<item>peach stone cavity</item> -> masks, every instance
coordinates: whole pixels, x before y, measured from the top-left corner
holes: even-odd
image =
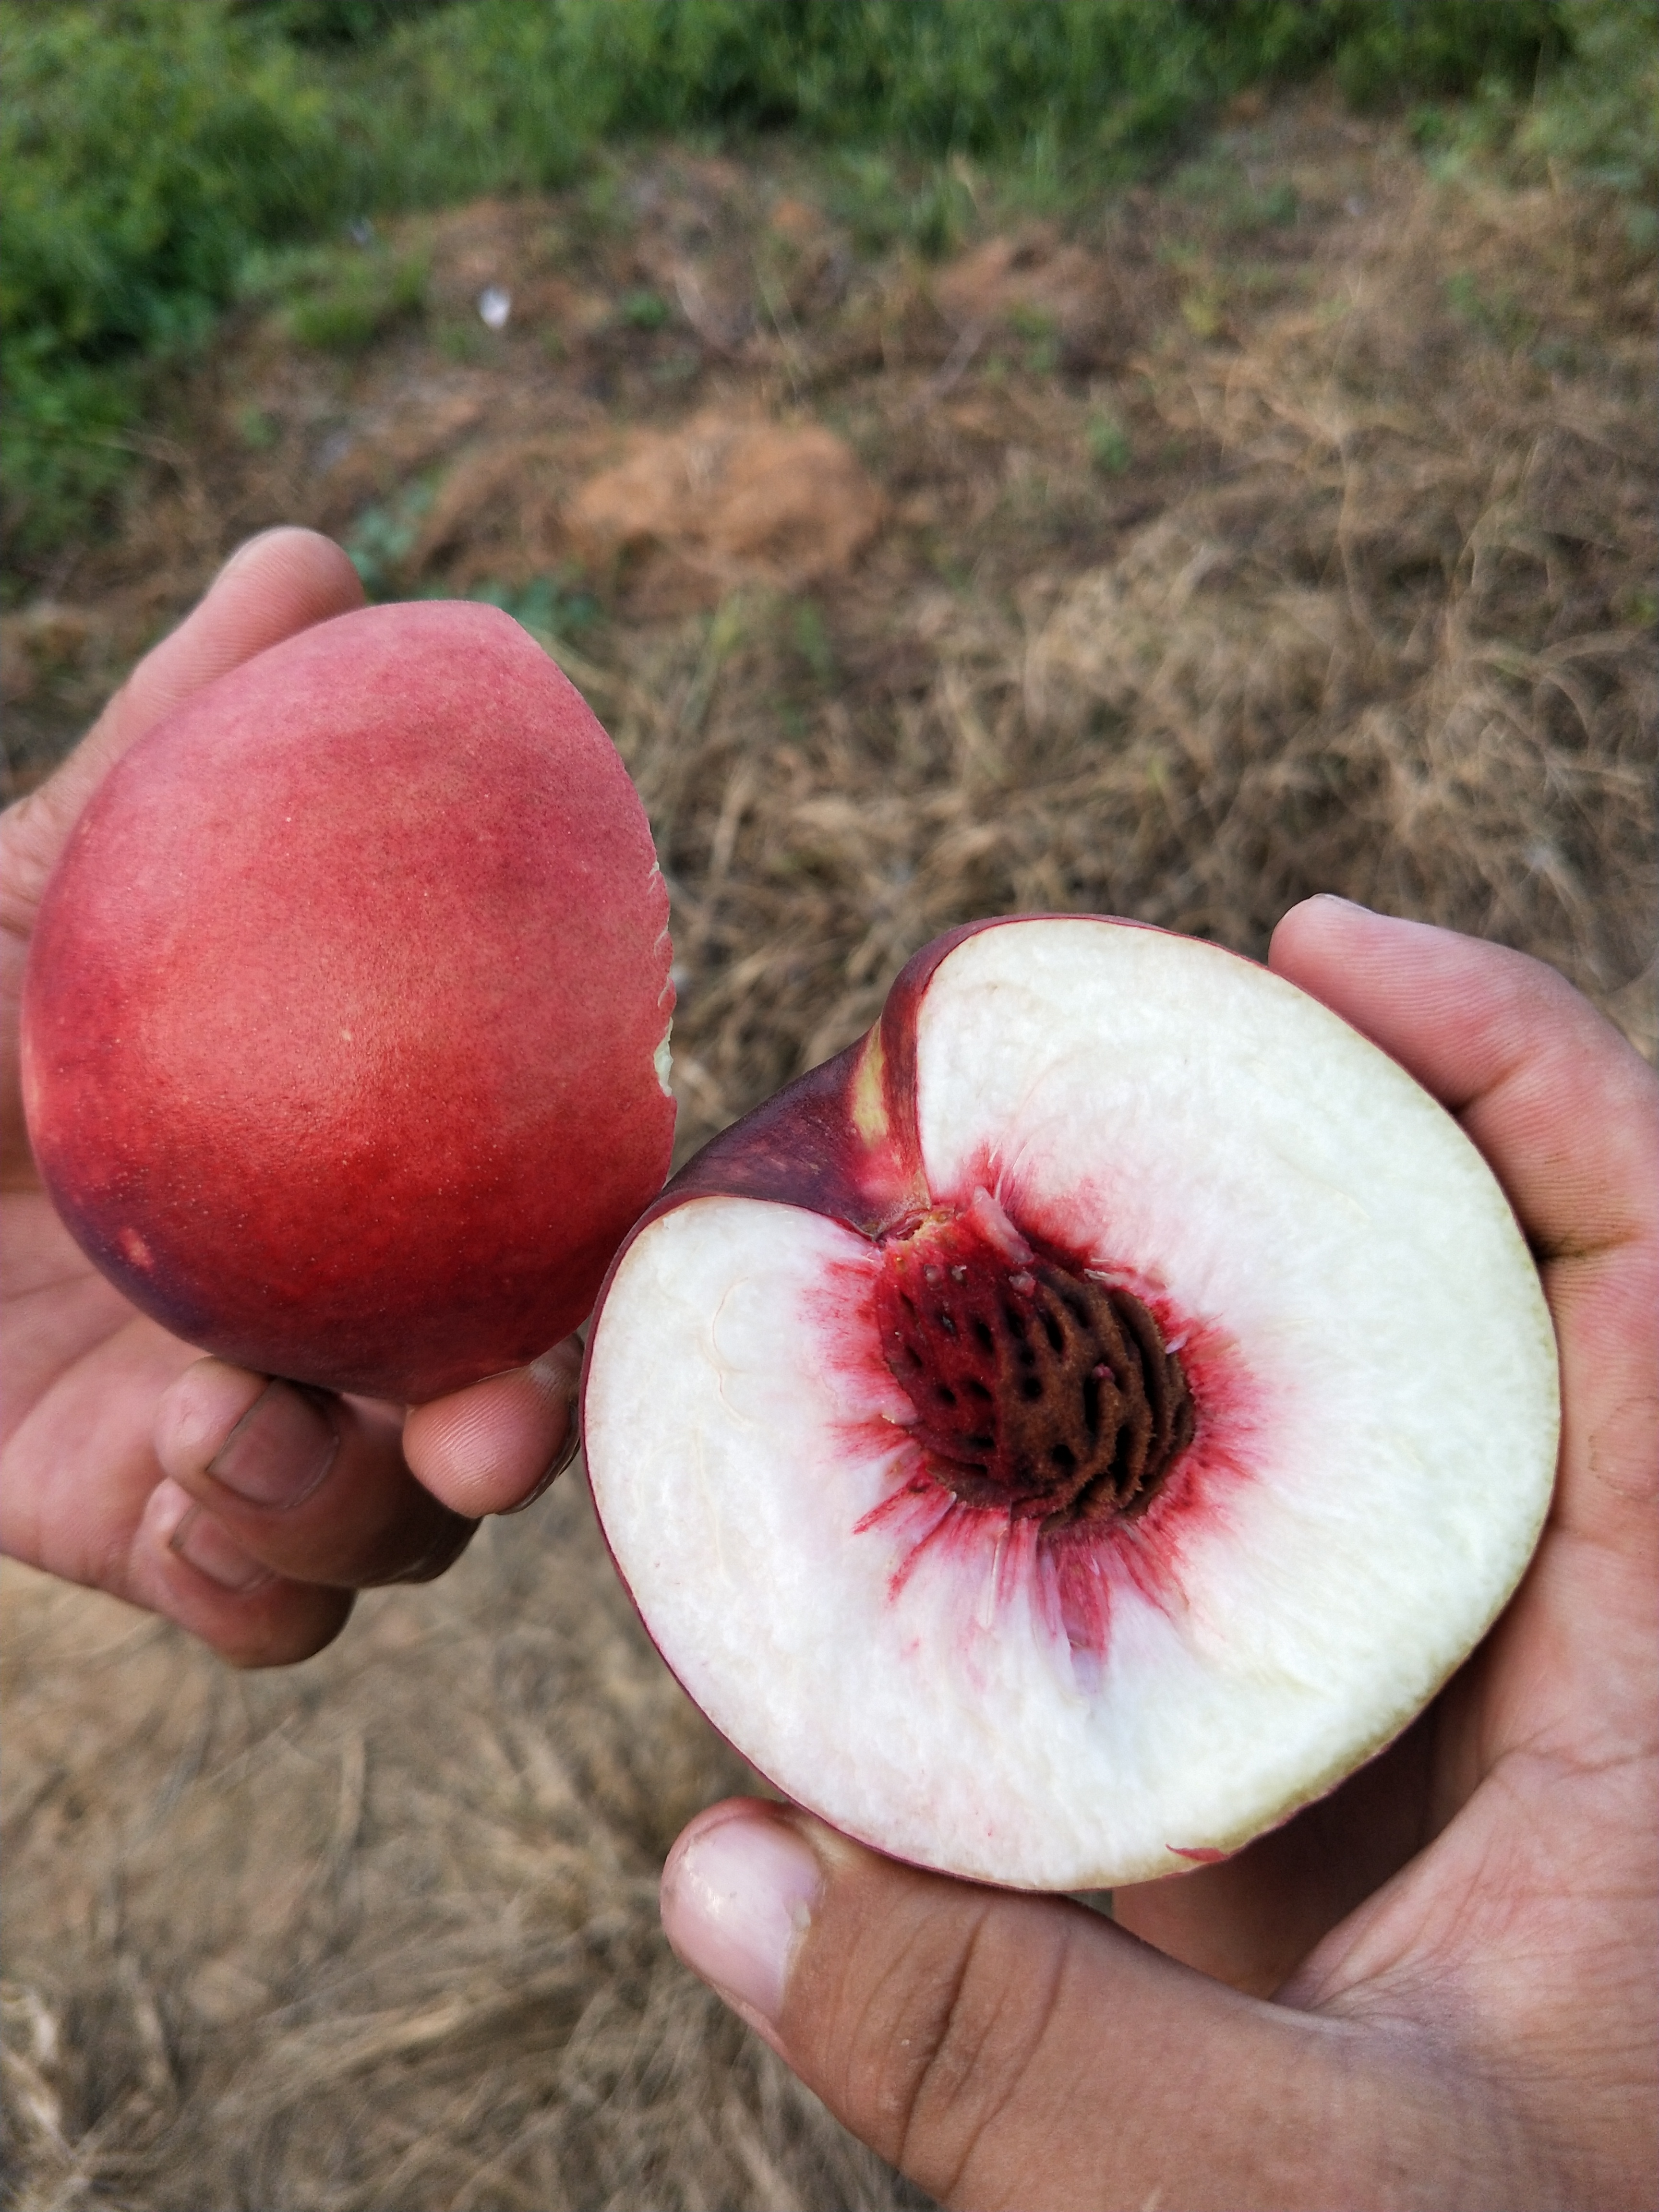
[[[1554,1342],[1536,1276],[1501,1191],[1455,1122],[1382,1054],[1291,986],[1217,948],[1121,924],[1064,918],[989,925],[917,957],[870,1040],[720,1139],[647,1216],[615,1267],[590,1350],[584,1419],[593,1496],[620,1568],[664,1656],[717,1727],[787,1795],[882,1850],[963,1876],[1073,1890],[1146,1879],[1232,1850],[1325,1790],[1401,1729],[1480,1639],[1524,1571],[1549,1498],[1558,1432]],[[810,1164],[832,1153],[844,1108],[846,1156],[833,1175]]]

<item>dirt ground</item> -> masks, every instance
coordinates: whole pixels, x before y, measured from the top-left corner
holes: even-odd
[[[283,518],[340,534],[385,594],[487,589],[545,636],[612,729],[648,804],[674,900],[682,1152],[861,1030],[907,954],[951,922],[989,912],[1067,908],[1131,914],[1259,953],[1284,907],[1320,888],[1500,939],[1555,962],[1654,1052],[1655,270],[1608,201],[1430,175],[1400,132],[1310,99],[1249,109],[1169,177],[1056,222],[1019,212],[963,167],[953,251],[936,263],[880,238],[832,173],[782,151],[750,165],[669,150],[631,158],[575,194],[415,219],[370,248],[426,261],[426,303],[349,359],[296,347],[273,312],[252,306],[143,441],[143,494],[111,542],[72,550],[4,625],[10,787],[37,780],[145,641],[176,617],[240,536]],[[914,2200],[673,1964],[655,1927],[655,1874],[680,1821],[744,1778],[665,1675],[618,1594],[576,1475],[526,1516],[490,1526],[443,1584],[370,1595],[333,1650],[280,1678],[233,1678],[163,1627],[9,1567],[3,1579],[5,2033],[10,2203],[141,2211],[902,2204]]]

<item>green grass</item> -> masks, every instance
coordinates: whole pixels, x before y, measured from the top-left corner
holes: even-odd
[[[346,353],[360,350],[396,323],[416,315],[424,307],[429,269],[425,254],[392,252],[365,223],[358,238],[336,245],[252,252],[241,271],[239,289],[244,298],[269,304],[287,338],[300,345]]]
[[[1109,410],[1097,410],[1091,415],[1086,428],[1087,447],[1091,465],[1105,475],[1121,475],[1127,470],[1133,458],[1133,447],[1128,434],[1115,414]]]
[[[1574,61],[1546,90],[1545,95],[1518,121],[1516,137],[1522,155],[1551,160],[1630,197],[1636,212],[1650,217],[1659,186],[1659,0],[1568,0],[1566,17],[1573,39]]]
[[[356,568],[368,596],[375,601],[398,597],[399,574],[417,538],[422,521],[431,505],[434,488],[431,483],[419,480],[404,486],[389,503],[371,505],[359,517],[343,540],[343,549]]]
[[[118,477],[125,456],[120,439],[141,405],[143,371],[198,347],[231,295],[252,243],[302,234],[334,199],[338,165],[326,94],[287,46],[216,6],[136,0],[116,7],[0,8],[0,60],[7,90],[0,112],[0,204],[4,209],[0,296],[7,404],[0,444],[13,538],[25,548],[60,537]]]
[[[951,252],[972,217],[971,164],[1018,173],[1033,197],[1097,188],[1167,155],[1224,97],[1256,81],[1331,70],[1355,102],[1466,100],[1486,138],[1523,161],[1564,163],[1650,198],[1659,0],[86,0],[50,8],[0,0],[1,324],[8,402],[0,444],[12,540],[27,556],[81,529],[117,485],[155,371],[198,349],[237,296],[264,301],[296,342],[349,350],[420,307],[425,276],[418,263],[342,242],[369,216],[495,191],[554,187],[588,175],[604,142],[678,133],[728,141],[784,129],[833,150],[837,210],[867,251],[902,240],[929,255]],[[1424,138],[1466,144],[1468,118],[1424,108]],[[1294,205],[1243,207],[1241,226],[1291,220]]]
[[[1659,197],[1659,0],[1561,0],[1560,10],[1568,50],[1558,66],[1544,70],[1529,88],[1498,72],[1484,75],[1469,98],[1450,106],[1431,102],[1419,105],[1410,118],[1413,132],[1432,163],[1451,172],[1474,161],[1493,162],[1516,178],[1537,178],[1565,173],[1622,196],[1633,243],[1650,250],[1656,241],[1655,200]]]
[[[648,331],[663,328],[672,319],[672,309],[661,295],[651,289],[636,289],[624,295],[618,303],[617,310],[620,319],[627,327]]]

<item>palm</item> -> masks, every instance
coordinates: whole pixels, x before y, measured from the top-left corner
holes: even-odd
[[[1115,1892],[1114,1917],[1168,1954],[1251,1995],[1269,1996],[1279,1990],[1325,1936],[1412,1857],[1429,1831],[1443,1757],[1441,1737],[1443,1705],[1438,1704],[1382,1755],[1332,1794],[1223,1863],[1169,1880]]]
[[[18,1061],[18,1008],[30,933],[43,885],[69,826],[100,769],[96,737],[56,793],[51,786],[9,815],[0,890],[0,1524],[5,1548],[52,1572],[121,1590],[137,1522],[161,1477],[149,1437],[157,1397],[198,1355],[142,1316],[90,1265],[58,1221],[36,1172],[23,1126]]]
[[[1571,1574],[1559,1533],[1552,1531],[1521,1596],[1486,1650],[1394,1745],[1334,1792],[1222,1865],[1116,1894],[1115,1917],[1160,1949],[1255,1996],[1281,1993],[1297,2002],[1328,2002],[1367,1981],[1378,1961],[1412,1949],[1444,1918],[1470,1935],[1483,1910],[1482,1877],[1491,1872],[1483,1843],[1497,1820],[1510,1833],[1518,1807],[1534,1813],[1541,1790],[1550,1789],[1547,1828],[1552,1854],[1567,1851],[1583,1877],[1593,1868],[1599,1810],[1592,1796],[1562,1787],[1573,1753],[1543,1760],[1545,1747],[1583,1744],[1579,1709],[1595,1710],[1587,1683],[1553,1677],[1547,1665],[1563,1573]],[[1509,1844],[1504,1912],[1546,1885],[1516,1859]]]
[[[1355,2014],[1442,1977],[1462,2004],[1505,2012],[1530,2038],[1548,2015],[1591,2014],[1643,1958],[1656,1849],[1649,1811],[1658,1761],[1649,1691],[1659,1413],[1650,1384],[1652,1316],[1659,1299],[1649,1192],[1658,1117],[1651,1075],[1630,1056],[1612,1056],[1581,1017],[1562,1020],[1560,1002],[1493,1000],[1483,1026],[1452,1018],[1431,1049],[1410,1000],[1395,1007],[1374,986],[1368,1027],[1444,1097],[1498,1169],[1538,1252],[1560,1348],[1565,1415],[1559,1481],[1544,1539],[1521,1590],[1482,1650],[1402,1739],[1342,1788],[1225,1865],[1119,1896],[1118,1917],[1159,1948],[1243,1988],[1300,2006]],[[1293,977],[1340,1006],[1342,981],[1306,923],[1281,963]],[[1578,1163],[1577,1114],[1597,1045],[1605,1066],[1597,1125],[1605,1156],[1589,1177]],[[1455,954],[1445,956],[1448,1005],[1468,1006],[1468,985]],[[1494,1046],[1505,1034],[1522,1040],[1521,1054]],[[1516,971],[1519,992],[1550,988]],[[1650,1988],[1634,2006],[1650,2021]]]
[[[3,1468],[8,1547],[56,1575],[120,1588],[122,1565],[149,1499],[161,1477],[150,1435],[159,1395],[200,1355],[138,1313],[78,1252],[32,1173],[16,1179],[0,1203],[0,1340],[5,1346],[3,1414],[0,1416],[0,1468]],[[95,1481],[102,1508],[94,1518],[84,1509]]]

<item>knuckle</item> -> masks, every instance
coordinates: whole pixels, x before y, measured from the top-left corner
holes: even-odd
[[[416,1558],[391,1572],[365,1577],[366,1582],[390,1581],[404,1583],[420,1583],[437,1579],[448,1571],[468,1545],[479,1523],[440,1508],[444,1516]]]
[[[922,1928],[891,1960],[863,2009],[855,2063],[865,2095],[854,2094],[860,2109],[875,2112],[890,2160],[935,2197],[951,2198],[988,2136],[1024,2104],[1033,2067],[1048,2039],[1058,2000],[1065,1936],[1040,1906],[1029,1912],[1011,1900],[986,1901],[965,1921],[959,1899],[951,1901],[942,1928]]]
[[[338,1637],[353,1608],[352,1592],[284,1582],[263,1601],[257,1601],[247,1609],[250,1616],[222,1626],[204,1637],[224,1663],[239,1671],[249,1672],[295,1664],[313,1657]]]

